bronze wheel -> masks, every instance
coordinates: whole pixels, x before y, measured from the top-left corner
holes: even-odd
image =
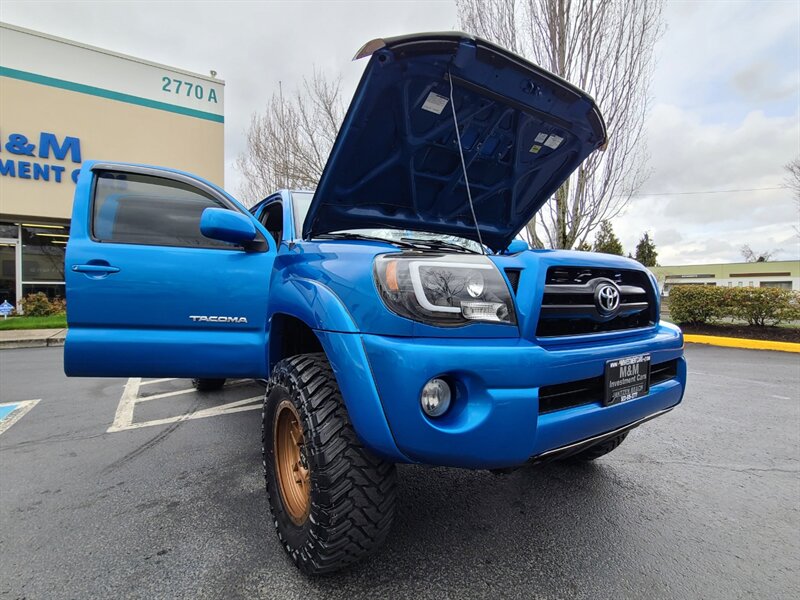
[[[262,417],[262,452],[269,506],[280,542],[290,558],[303,572],[312,575],[330,574],[349,566],[377,549],[385,539],[391,527],[395,508],[396,488],[396,472],[394,464],[374,456],[361,443],[354,430],[332,369],[324,354],[302,354],[281,360],[273,368],[266,392]]]
[[[308,517],[310,510],[310,474],[304,441],[302,423],[295,407],[291,401],[283,400],[279,405],[274,423],[275,430],[273,435],[275,468],[282,498],[290,519],[297,525],[303,525]]]

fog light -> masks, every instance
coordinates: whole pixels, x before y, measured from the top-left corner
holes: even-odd
[[[450,387],[444,379],[437,378],[433,378],[423,386],[420,400],[423,411],[430,417],[437,417],[442,415],[448,410],[451,400],[451,392]]]

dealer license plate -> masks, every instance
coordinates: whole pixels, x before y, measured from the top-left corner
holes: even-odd
[[[651,357],[649,353],[607,361],[605,369],[605,392],[604,405],[608,406],[637,398],[646,395],[649,391]]]

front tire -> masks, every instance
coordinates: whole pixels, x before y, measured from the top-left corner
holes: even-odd
[[[330,365],[323,354],[304,354],[280,361],[275,367],[268,383],[262,416],[262,448],[267,492],[274,524],[283,547],[297,567],[307,574],[316,575],[333,573],[362,559],[380,546],[389,532],[394,516],[396,492],[396,470],[394,465],[375,456],[362,445],[355,434]]]
[[[224,386],[226,379],[193,378],[191,381],[194,388],[198,391],[215,391],[220,389]]]

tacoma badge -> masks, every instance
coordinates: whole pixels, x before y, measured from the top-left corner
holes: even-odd
[[[246,323],[248,322],[246,317],[224,316],[202,316],[190,315],[190,319],[195,322],[208,322],[231,323]]]

